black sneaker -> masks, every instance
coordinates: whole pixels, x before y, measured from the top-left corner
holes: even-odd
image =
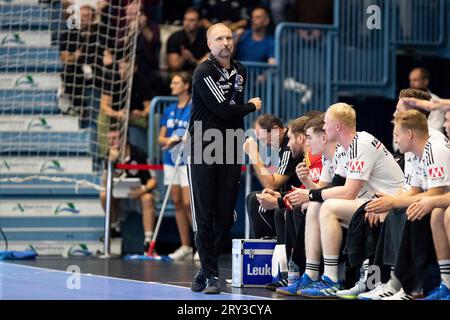
[[[147,255],[150,247],[150,241],[145,241],[144,244],[144,255]]]
[[[203,293],[208,294],[220,294],[220,282],[218,277],[210,277],[206,279],[206,287],[203,291]]]
[[[121,238],[122,236],[121,231],[120,231],[115,228],[111,228],[110,231],[110,237],[113,238]]]
[[[195,292],[199,292],[203,291],[206,287],[206,277],[201,269],[196,275],[191,283],[191,288],[190,286],[191,291]]]
[[[278,280],[280,281],[270,283],[265,285],[264,288],[272,291],[276,291],[276,289],[280,287],[284,287],[288,285],[288,280],[283,278],[284,279]]]

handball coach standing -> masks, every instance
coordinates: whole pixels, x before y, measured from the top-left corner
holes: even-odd
[[[193,91],[191,115],[189,128],[191,152],[188,156],[188,176],[190,185],[191,201],[195,242],[200,257],[201,267],[191,284],[191,290],[195,292],[203,292],[209,294],[220,294],[220,288],[218,264],[218,256],[226,244],[234,221],[234,210],[239,188],[243,139],[226,139],[226,131],[241,129],[243,137],[244,122],[243,118],[249,113],[261,109],[261,98],[253,98],[244,104],[244,88],[246,81],[246,71],[242,64],[231,59],[233,48],[232,30],[220,23],[210,27],[207,32],[207,43],[211,53],[208,59],[199,65],[195,71],[193,81]],[[203,154],[212,149],[210,143],[221,144],[223,148],[221,153],[218,147],[209,159]],[[210,131],[214,136],[220,131],[222,138],[209,140],[203,136],[207,129],[214,129]]]

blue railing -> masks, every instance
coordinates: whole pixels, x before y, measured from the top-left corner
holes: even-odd
[[[284,120],[295,118],[313,109],[318,110],[324,110],[334,99],[331,88],[332,39],[336,28],[332,25],[301,24],[295,23],[280,23],[276,29],[275,45],[276,51],[276,59],[279,65],[279,76],[281,80],[279,84],[279,99],[273,111]]]
[[[446,0],[393,0],[391,9],[393,29],[394,42],[399,45],[430,46],[438,46],[443,44],[445,39],[445,26]]]
[[[358,0],[341,0],[339,10],[339,21],[338,34],[334,41],[334,75],[333,82],[339,85],[374,86],[382,86],[387,85],[389,78],[390,56],[390,44],[389,40],[390,34],[389,5],[389,0],[374,0],[369,2]],[[381,29],[369,29],[367,23],[370,16],[367,12],[367,8],[369,4],[378,6],[380,10]]]
[[[161,127],[160,124],[160,117],[163,113],[165,107],[166,107],[170,104],[178,101],[177,97],[165,96],[156,96],[151,100],[149,116],[149,142],[148,149],[149,153],[148,155],[151,163],[160,164],[162,161],[162,154],[161,147],[158,143],[159,132]]]
[[[259,114],[266,113],[277,113],[276,107],[279,105],[276,103],[278,96],[278,86],[279,80],[277,70],[278,72],[278,66],[265,63],[242,61],[247,71],[247,83],[245,87],[245,101],[254,97],[260,97],[262,101],[262,108],[260,112],[256,113],[252,113],[245,117],[245,125],[246,129],[251,128],[255,119]]]

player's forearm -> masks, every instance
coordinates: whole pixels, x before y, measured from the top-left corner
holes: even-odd
[[[443,208],[445,209],[449,207],[450,205],[450,192],[440,196],[437,196],[433,198],[434,204],[436,208]]]
[[[409,191],[404,193],[404,194],[394,198],[394,208],[406,208],[408,207],[417,200],[425,196],[436,196],[442,193],[441,192],[438,188],[433,188],[423,192],[418,192],[413,190],[409,190]]]
[[[321,196],[324,201],[330,199],[339,199],[352,200],[356,198],[357,194],[346,186],[336,186],[338,187],[334,187],[322,190]]]
[[[276,184],[275,186],[275,181],[274,177],[265,166],[263,162],[259,159],[258,160],[253,166],[254,169],[257,177],[260,182],[264,188],[274,189],[273,190],[277,189]]]
[[[300,180],[305,187],[305,188],[310,190],[313,189],[318,189],[320,188],[319,184],[315,183],[310,179],[308,178],[309,179]]]

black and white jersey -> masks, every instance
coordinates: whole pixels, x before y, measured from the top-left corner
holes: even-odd
[[[405,192],[411,188],[412,178],[415,173],[414,170],[413,164],[414,154],[411,152],[406,152],[404,155],[404,184],[403,188]],[[427,129],[429,130],[430,140],[438,140],[442,141],[445,139],[445,135],[441,132],[430,127]]]
[[[450,174],[449,169],[450,165],[450,141],[446,138],[442,139],[430,138],[425,146],[421,159],[413,155],[412,164],[414,174],[412,177],[411,186],[421,188],[424,192],[431,188],[442,187],[450,187]]]
[[[320,180],[327,183],[332,183],[333,178],[336,174],[344,178],[346,177],[346,173],[347,157],[345,150],[337,143],[332,159],[328,159],[325,155],[322,155],[322,169],[321,173]]]
[[[281,175],[285,175],[289,176],[289,180],[282,186],[280,187],[280,191],[283,192],[291,189],[291,186],[300,186],[301,183],[295,171],[297,164],[303,160],[303,158],[297,159],[294,158],[290,149],[288,146],[289,139],[287,134],[288,130],[287,130],[284,136],[279,149],[279,161],[277,169],[276,174]]]
[[[379,140],[369,133],[363,131],[357,133],[354,138],[349,147],[346,151],[348,160],[346,178],[351,179],[364,180],[365,182],[357,198],[370,200],[374,197],[374,193],[379,192],[384,194],[393,195],[402,189],[404,176],[400,167],[392,155]]]
[[[244,89],[246,82],[246,70],[242,64],[233,60],[231,62],[231,68],[228,70],[219,65],[219,64],[212,54],[208,59],[198,65],[194,72],[193,83],[192,106],[189,127],[189,131],[191,138],[191,144],[196,143],[204,148],[212,142],[207,139],[202,139],[204,132],[209,129],[215,129],[219,130],[225,140],[226,133],[227,129],[244,129],[244,116],[256,110],[255,105],[251,103],[244,103]],[[202,131],[195,132],[194,122],[200,122]],[[234,145],[234,152],[241,151],[242,146]],[[232,152],[229,144],[228,147],[224,152]]]

